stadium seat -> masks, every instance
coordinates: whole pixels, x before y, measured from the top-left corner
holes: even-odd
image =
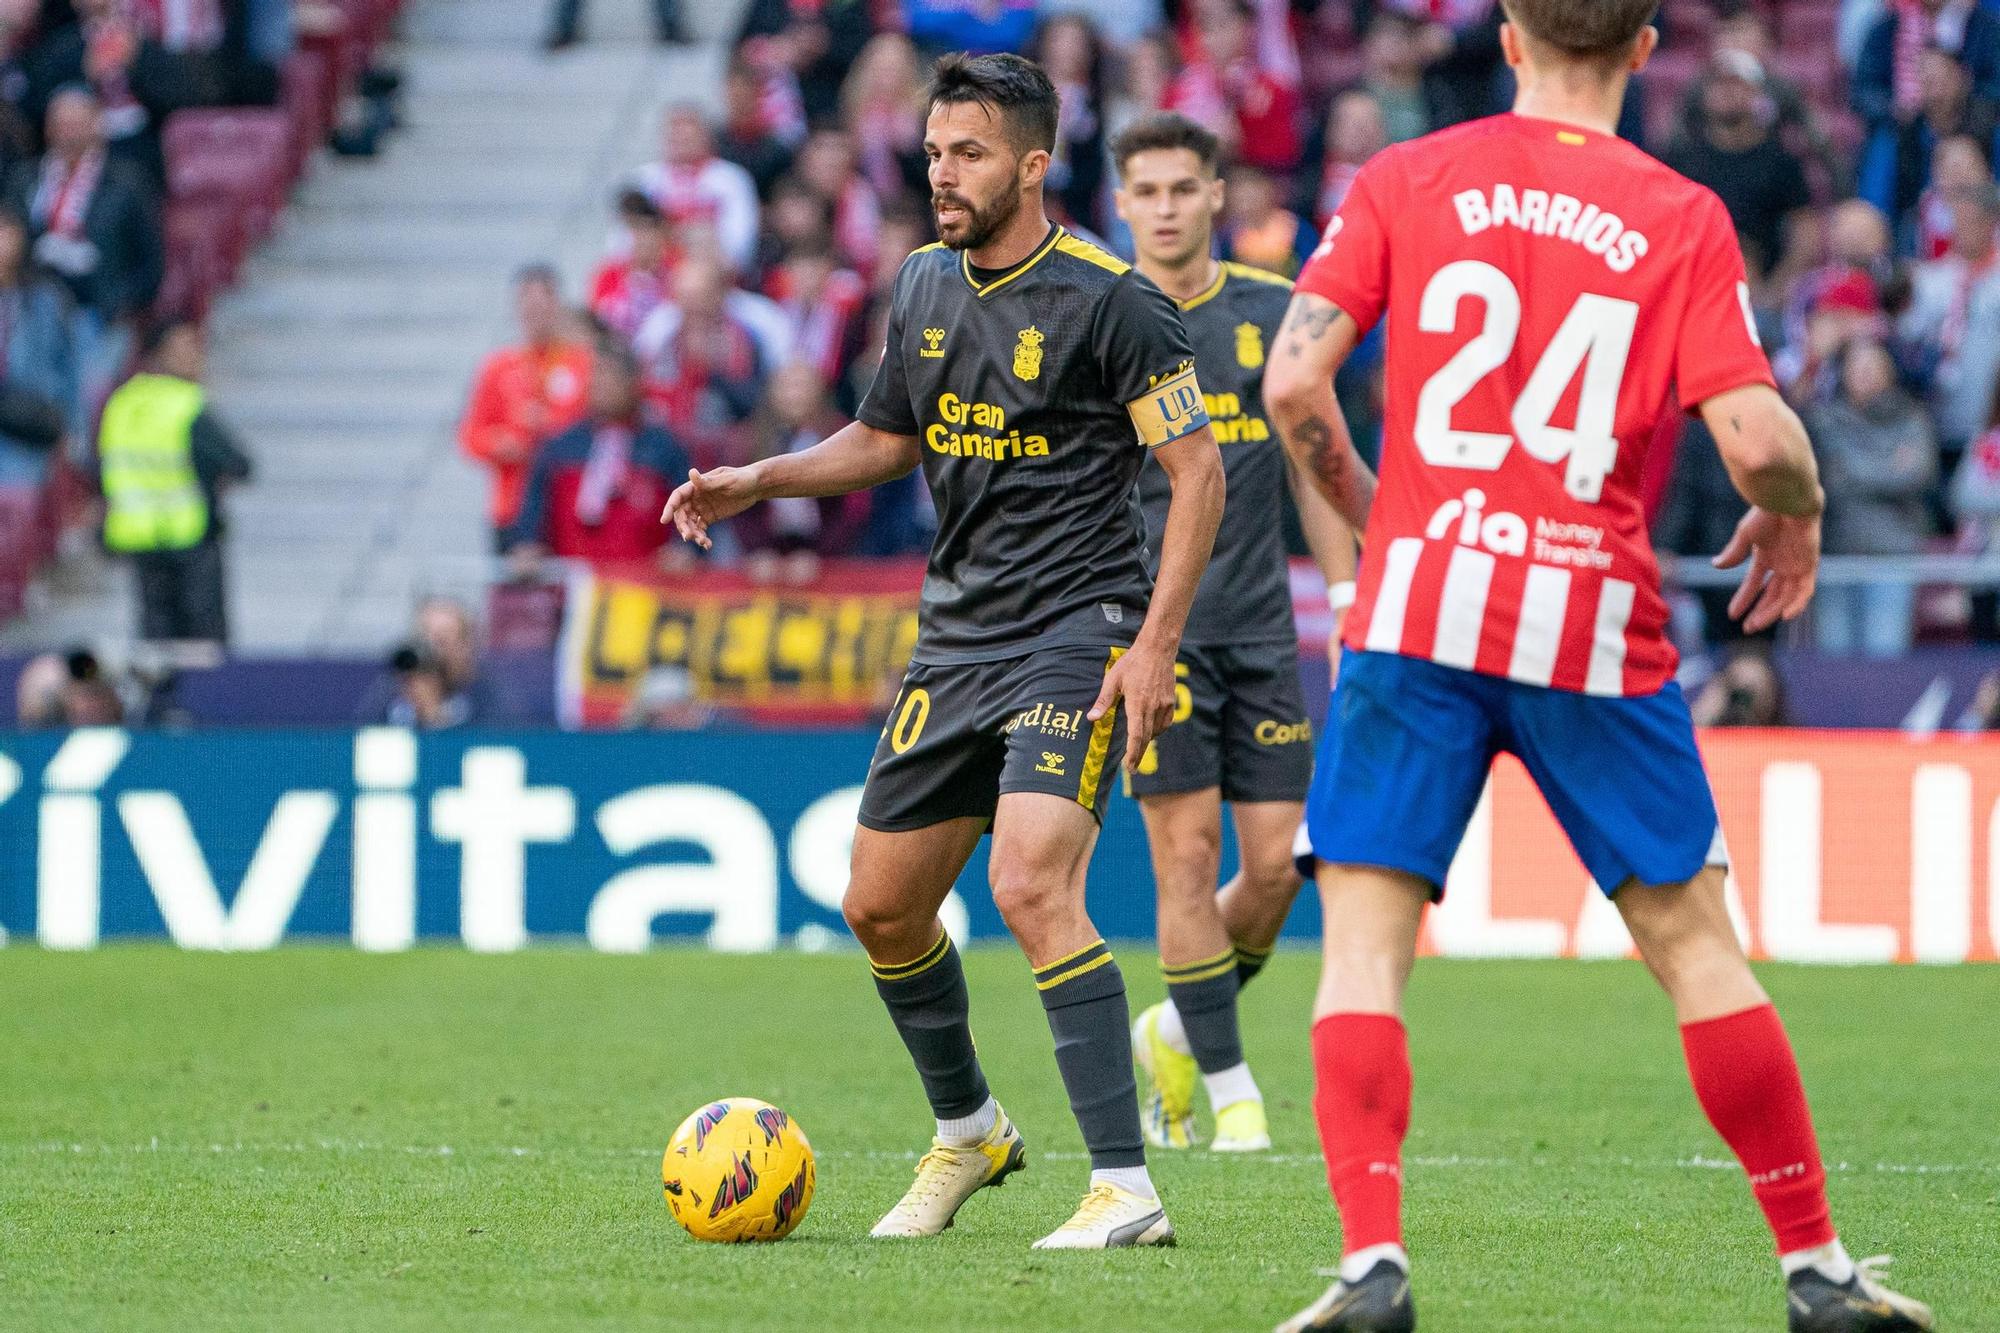
[[[325,140],[333,122],[335,95],[332,63],[322,51],[300,49],[288,58],[283,69],[280,103],[291,124],[291,152],[290,175],[295,180],[302,175],[312,150]]]
[[[226,202],[240,213],[245,242],[253,243],[268,233],[290,184],[292,122],[285,112],[276,108],[185,110],[168,117],[163,133],[170,199],[176,203],[189,201]],[[242,253],[231,252],[232,272]]]
[[[43,557],[43,491],[37,488],[21,485],[0,485],[0,619],[19,613],[28,583]]]

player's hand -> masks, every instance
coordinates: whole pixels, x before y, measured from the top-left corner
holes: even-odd
[[[1745,632],[1755,634],[1773,625],[1799,616],[1810,603],[1815,587],[1821,540],[1821,518],[1787,516],[1752,507],[1740,522],[1727,546],[1712,560],[1716,568],[1731,568],[1750,560],[1744,581],[1728,606],[1729,615],[1742,621]]]
[[[1342,655],[1347,608],[1333,610],[1332,617],[1332,628],[1326,641],[1326,653],[1329,666],[1329,684],[1337,683]]]
[[[707,532],[710,525],[741,513],[760,499],[752,470],[747,468],[719,467],[704,473],[691,468],[686,481],[671,493],[660,520],[673,523],[682,539],[692,542],[707,551],[712,545]]]
[[[1142,639],[1120,656],[1107,672],[1099,696],[1087,714],[1094,723],[1123,701],[1126,713],[1127,741],[1125,767],[1135,771],[1149,744],[1171,723],[1175,709],[1174,656],[1147,645]]]

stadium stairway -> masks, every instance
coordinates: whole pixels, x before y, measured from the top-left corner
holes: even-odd
[[[404,126],[375,159],[322,161],[211,320],[211,400],[254,452],[258,479],[228,499],[234,650],[253,654],[375,654],[403,634],[415,598],[436,591],[476,598],[488,572],[485,475],[458,455],[453,431],[480,357],[512,336],[510,273],[526,260],[554,259],[577,293],[603,245],[614,178],[654,153],[658,107],[671,96],[720,96],[721,34],[735,26],[735,0],[688,6],[701,46],[663,49],[650,44],[644,0],[593,0],[585,44],[552,58],[538,49],[549,0],[417,0],[387,57],[405,72]],[[73,544],[26,617],[0,632],[0,650],[125,640],[134,626],[127,574]]]

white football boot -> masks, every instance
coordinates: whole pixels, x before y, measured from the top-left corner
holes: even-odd
[[[936,1139],[916,1167],[915,1180],[900,1201],[873,1227],[872,1238],[908,1238],[938,1235],[951,1226],[957,1210],[979,1189],[1003,1184],[1007,1176],[1026,1167],[1024,1141],[1003,1110],[998,1113],[994,1127],[980,1142],[967,1146],[953,1146]]]
[[[1140,1196],[1105,1182],[1092,1186],[1074,1215],[1055,1231],[1034,1243],[1034,1249],[1104,1249],[1137,1246],[1162,1246],[1174,1244],[1175,1234],[1158,1197]]]

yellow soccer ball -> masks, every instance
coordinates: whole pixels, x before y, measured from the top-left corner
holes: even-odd
[[[662,1177],[666,1201],[676,1221],[696,1240],[723,1243],[777,1241],[788,1235],[804,1217],[814,1194],[816,1174],[814,1153],[803,1131],[785,1112],[760,1100],[728,1097],[705,1105],[684,1120],[672,1137],[663,1158]]]

